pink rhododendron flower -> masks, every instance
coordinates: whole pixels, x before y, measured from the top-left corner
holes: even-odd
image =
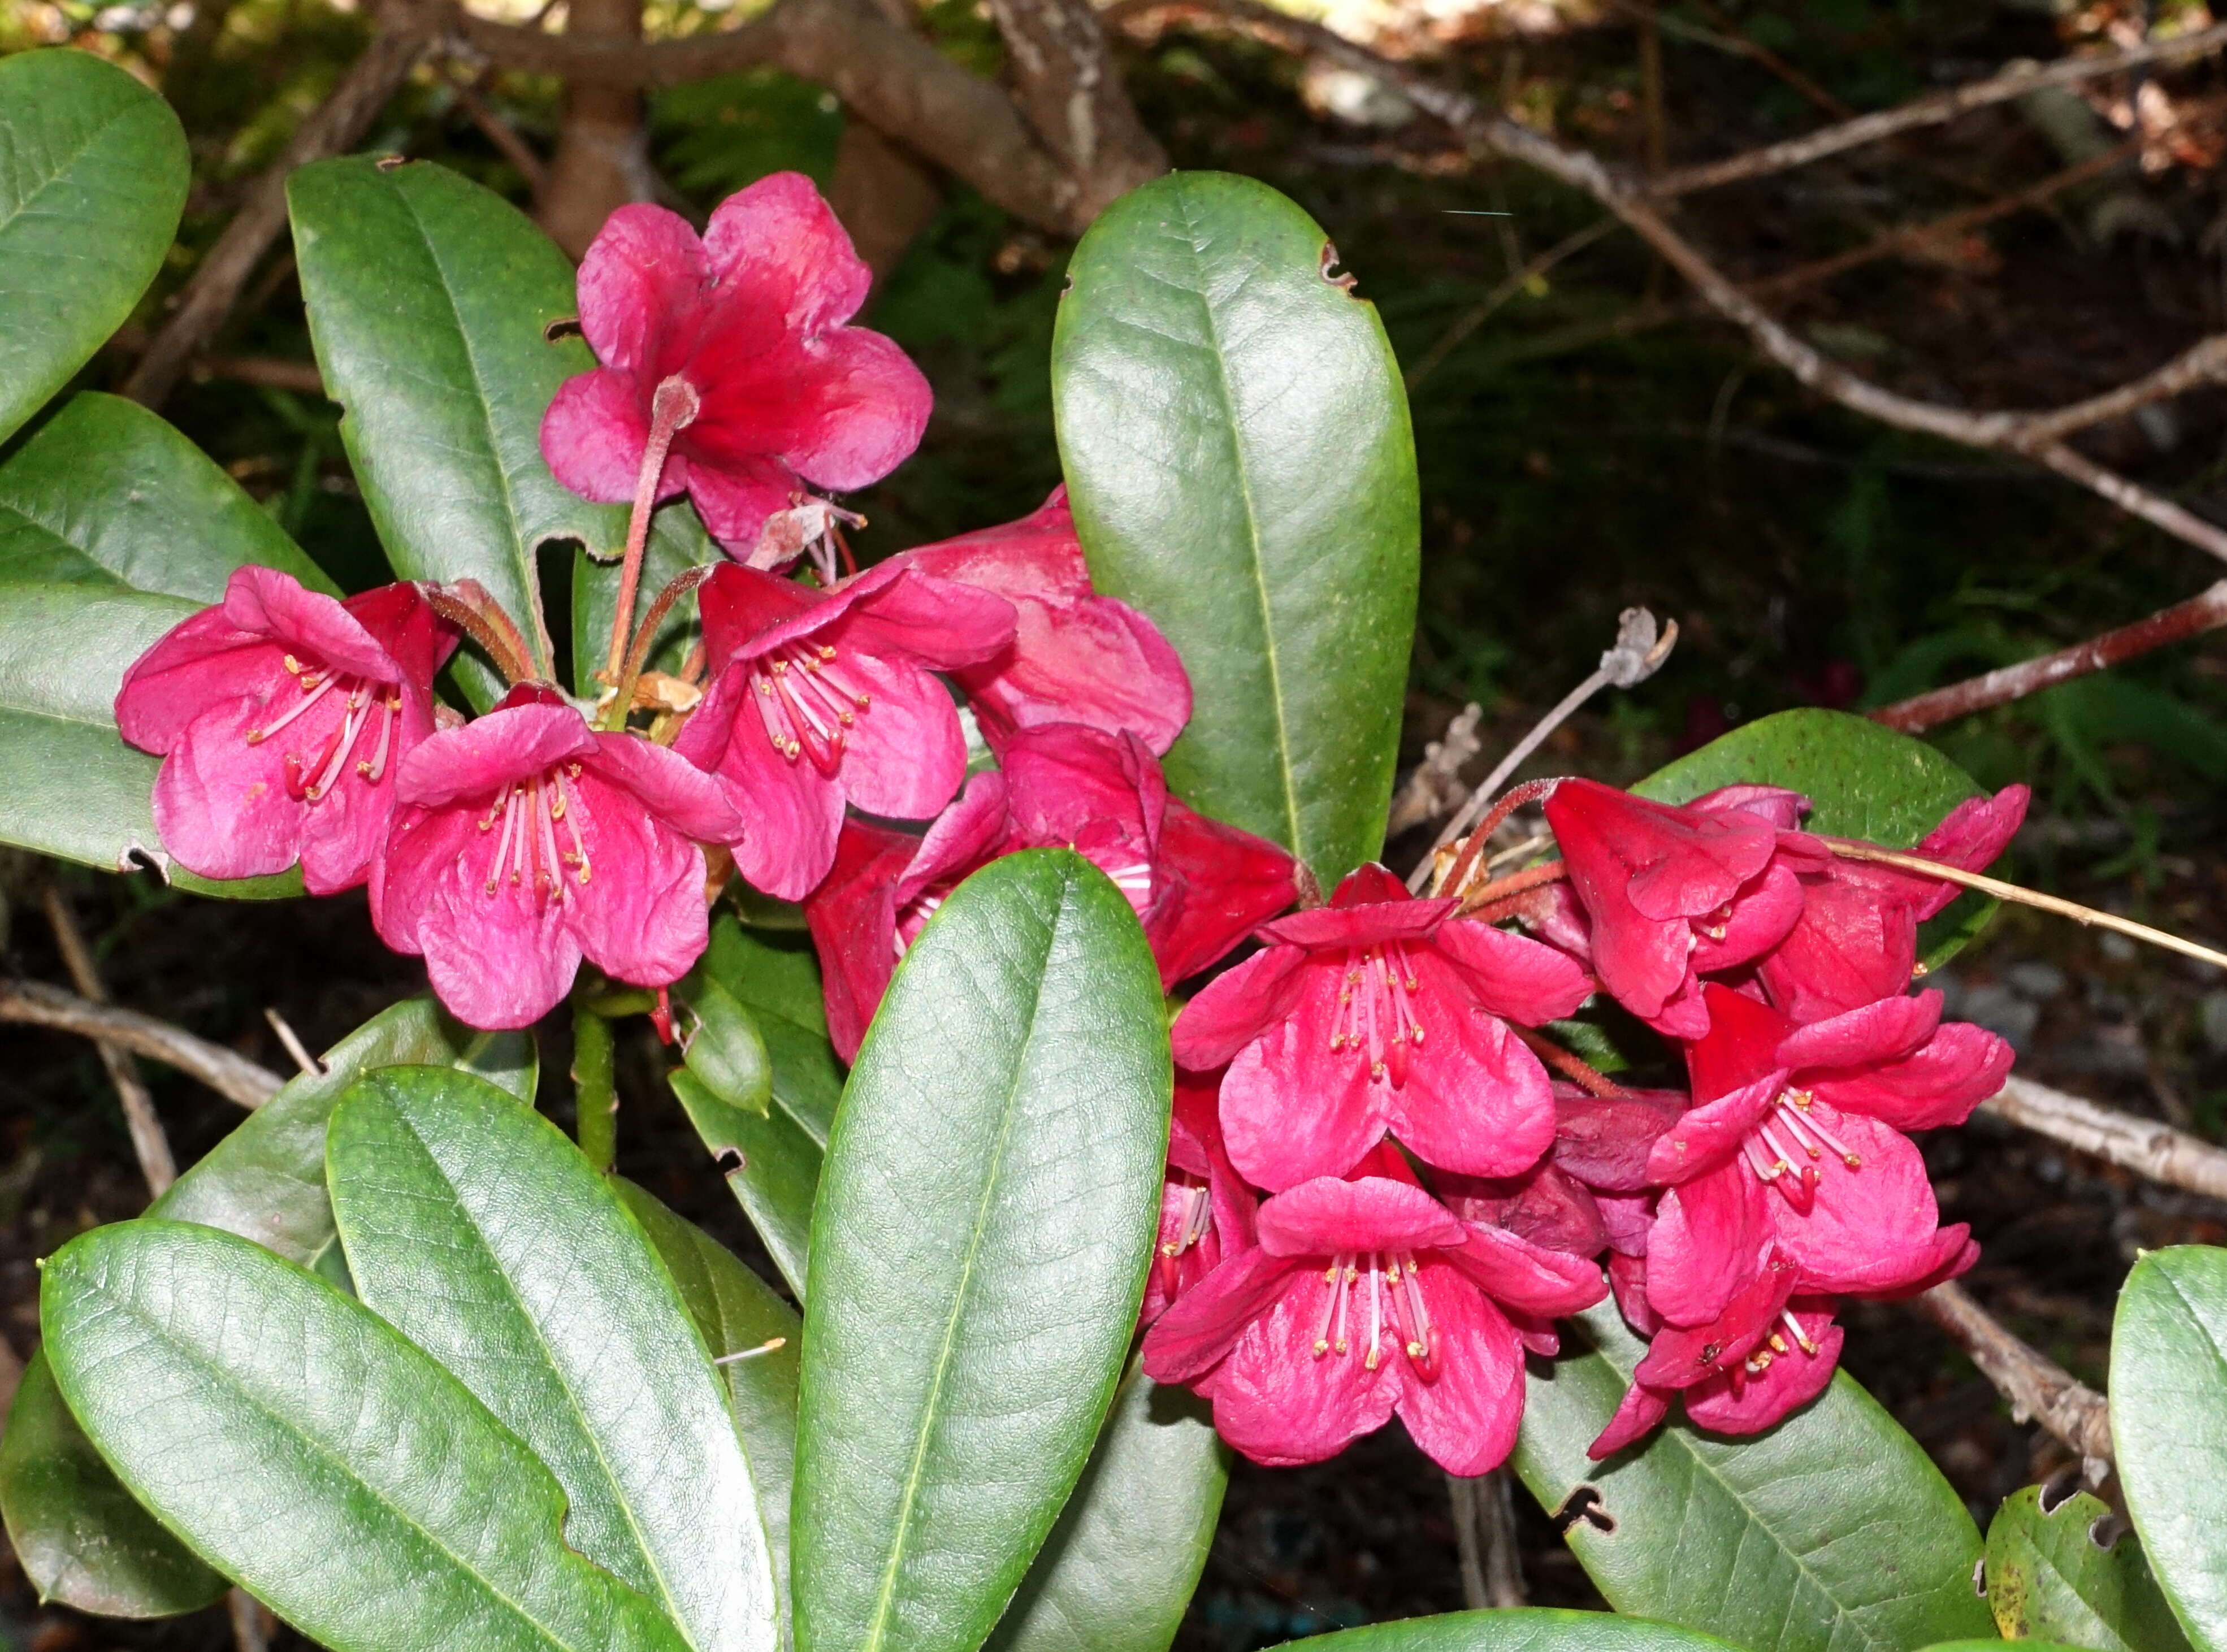
[[[1680,807],[1656,803],[1586,779],[1565,780],[1546,800],[1544,811],[1561,851],[1576,910],[1554,912],[1540,927],[1550,938],[1571,946],[1573,922],[1582,928],[1584,952],[1605,987],[1637,1017],[1673,1037],[1696,1038],[1707,1030],[1700,976],[1748,962],[1783,940],[1802,914],[1802,891],[1794,863],[1822,864],[1825,852],[1786,830],[1806,803],[1796,794],[1769,788],[1731,787]]]
[[[1152,622],[1121,602],[1094,594],[1062,486],[1035,513],[1014,522],[916,549],[909,557],[925,572],[995,591],[1014,603],[1019,623],[1011,644],[992,659],[955,673],[989,743],[1000,750],[1018,730],[1057,723],[1084,724],[1109,733],[1133,733],[1155,754],[1165,754],[1190,717],[1190,684],[1179,658]]]
[[[1200,814],[1168,795],[1158,761],[1139,739],[1071,725],[1050,725],[1016,733],[1005,750],[1003,770],[978,773],[922,838],[852,820],[843,827],[832,871],[805,907],[821,960],[831,1037],[846,1060],[854,1052],[903,951],[952,889],[988,860],[1024,847],[1072,846],[1108,873],[1138,912],[1166,987],[1208,967],[1295,898],[1295,862],[1278,845]]]
[[[1508,1028],[1506,1020],[1532,1024],[1571,1014],[1592,990],[1585,973],[1559,951],[1482,922],[1452,917],[1455,900],[1414,900],[1391,873],[1372,864],[1343,879],[1329,907],[1292,915],[1260,929],[1267,947],[1212,983],[1184,1008],[1172,1031],[1177,1062],[1195,1071],[1230,1064],[1222,1091],[1222,1119],[1234,1163],[1254,1183],[1275,1191],[1349,1170],[1389,1130],[1433,1166],[1484,1177],[1512,1176],[1536,1163],[1554,1139],[1554,1114],[1547,1079],[1537,1059]]]
[[[828,874],[847,800],[871,814],[924,820],[948,804],[966,775],[966,742],[951,696],[930,672],[985,660],[1011,638],[1014,609],[1000,597],[918,572],[902,558],[883,563],[826,592],[759,570],[723,564],[700,590],[699,601],[711,686],[673,748],[698,767],[718,775],[752,830],[735,851],[737,870],[755,886],[781,899],[801,900]]]
[[[759,180],[720,204],[701,239],[680,216],[654,205],[628,205],[613,213],[583,259],[577,283],[581,326],[602,367],[566,381],[541,425],[541,451],[559,481],[587,499],[616,503],[635,497],[660,385],[677,377],[693,392],[694,412],[673,438],[658,496],[687,492],[714,538],[735,558],[750,558],[770,516],[817,507],[806,488],[857,489],[887,475],[917,446],[933,401],[926,380],[896,345],[881,335],[845,324],[867,298],[871,274],[808,178],[782,172]],[[801,541],[778,545],[778,560],[793,559]]]
[[[1758,964],[1758,973],[1775,1005],[1801,1021],[1816,1020],[1905,992],[1915,970],[1917,928],[1962,893],[1958,886],[1886,865],[1836,858],[1802,869],[1804,899],[1798,922]],[[1983,870],[2002,852],[2022,823],[2030,796],[2029,788],[2013,784],[1990,798],[1975,798],[1956,807],[1912,852],[1917,857],[1974,871]]]
[[[382,940],[399,952],[424,956],[434,992],[459,1018],[484,1030],[527,1026],[562,1000],[584,956],[612,977],[641,986],[664,986],[684,974],[708,942],[703,842],[732,842],[744,828],[715,780],[674,754],[630,733],[597,732],[552,690],[521,685],[491,713],[430,737],[405,759],[397,782],[398,815],[370,885],[373,917]]]
[[[1918,1127],[1959,1121],[1999,1086],[2011,1060],[2003,1041],[1975,1027],[1939,1025],[1940,995],[1889,1000],[1806,1028],[1745,996],[1713,984],[1707,988],[1711,1032],[1687,1052],[1697,1105],[1662,1135],[1650,1151],[1650,1174],[1667,1187],[1647,1247],[1648,1298],[1654,1310],[1671,1324],[1692,1328],[1718,1319],[1775,1258],[1783,1258],[1809,1291],[1855,1294],[1892,1292],[1933,1273],[1965,1247],[1964,1228],[1943,1228],[1921,1157],[1895,1121]]]
[[[305,589],[285,573],[252,565],[233,571],[223,602],[186,620],[161,639],[127,671],[114,706],[119,730],[129,743],[164,756],[152,795],[156,824],[167,850],[187,869],[207,877],[233,878],[278,873],[299,861],[309,892],[328,894],[362,883],[389,826],[399,762],[433,730],[432,676],[456,647],[456,637],[412,584],[392,584],[343,602]]]
[[[1228,1161],[1216,1115],[1218,1078],[1180,1074],[1177,1075],[1159,1230],[1139,1323],[1148,1325],[1185,1291],[1212,1270],[1224,1255],[1253,1243],[1255,1198]]]
[[[1257,1245],[1235,1251],[1162,1315],[1144,1340],[1144,1368],[1158,1381],[1190,1383],[1212,1401],[1216,1430],[1240,1451],[1265,1464],[1318,1462],[1398,1414],[1419,1445],[1452,1474],[1481,1475],[1504,1459],[1514,1441],[1523,1399],[1522,1343],[1508,1311],[1541,1323],[1600,1300],[1605,1286],[1592,1261],[1531,1244],[1502,1228],[1462,1219],[1419,1187],[1397,1153],[1388,1147],[1372,1155],[1353,1179],[1312,1179],[1267,1201],[1256,1215]]]

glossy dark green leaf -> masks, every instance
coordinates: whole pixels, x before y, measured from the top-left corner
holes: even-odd
[[[1759,718],[1675,761],[1631,788],[1636,794],[1666,802],[1682,802],[1726,785],[1755,783],[1783,787],[1805,794],[1815,806],[1804,825],[1823,834],[1866,839],[1889,848],[1912,849],[1949,811],[1983,791],[1961,767],[1924,742],[1860,717],[1822,709],[1801,709]],[[1969,891],[1921,928],[1918,952],[1926,969],[1940,967],[1977,935],[1993,916],[2000,903]]]
[[[818,970],[807,942],[776,941],[752,933],[724,911],[714,921],[710,945],[696,968],[673,990],[675,1001],[692,1019],[687,1066],[670,1075],[673,1091],[798,1299],[806,1290],[812,1210],[824,1148],[842,1088],[839,1065],[827,1037]],[[707,1036],[714,1041],[699,1054],[698,1043]],[[754,1062],[760,1051],[767,1065],[762,1072]]]
[[[634,1184],[619,1179],[613,1187],[665,1261],[704,1340],[718,1359],[737,1355],[721,1366],[737,1426],[749,1456],[776,1583],[786,1598],[788,1576],[788,1538],[798,1384],[801,1351],[800,1319],[770,1287],[722,1245]],[[784,1345],[769,1350],[763,1345],[777,1337]]]
[[[56,1382],[86,1433],[127,1486],[192,1548],[309,1636],[338,1652],[456,1647],[494,1652],[680,1652],[686,1643],[647,1598],[570,1551],[559,1537],[564,1497],[551,1473],[453,1377],[361,1304],[247,1240],[198,1225],[146,1220],[102,1228],[73,1241],[47,1261],[41,1285],[41,1323]]]
[[[1326,887],[1382,846],[1417,603],[1419,510],[1413,442],[1399,369],[1374,306],[1355,294],[1320,226],[1268,185],[1229,174],[1172,173],[1128,194],[1101,215],[1075,252],[1054,336],[1052,381],[1059,442],[1075,520],[1096,588],[1150,614],[1183,656],[1195,693],[1193,719],[1165,760],[1169,783],[1196,807],[1292,847]]]
[[[1565,1322],[1565,1356],[1533,1368],[1514,1467],[1545,1509],[1561,1511],[1581,1486],[1595,1489],[1567,1527],[1567,1540],[1603,1595],[1616,1610],[1717,1636],[1752,1652],[1900,1652],[1930,1642],[1988,1633],[1992,1621],[1972,1586],[1981,1538],[1958,1496],[1921,1449],[1854,1380],[1841,1372],[1820,1398],[1762,1435],[1739,1438],[1709,1436],[1679,1420],[1602,1464],[1587,1459],[1585,1450],[1611,1417],[1644,1349],[1610,1304]]]
[[[86,52],[58,49],[22,52],[0,61],[0,441],[12,434],[73,375],[126,319],[160,267],[177,226],[190,181],[188,148],[179,121],[165,102],[126,72]]]
[[[213,603],[222,599],[231,573],[250,564],[279,569],[314,590],[337,596],[340,590],[261,507],[198,448],[157,415],[123,398],[88,392],[76,396],[0,468],[0,582],[93,583]]]
[[[1664,1624],[1604,1613],[1526,1607],[1503,1611],[1461,1612],[1402,1620],[1313,1636],[1299,1645],[1323,1652],[1723,1652],[1724,1642]]]
[[[2202,1652],[2227,1649],[2227,1248],[2186,1245],[2148,1253],[2138,1260],[2121,1293],[2112,1341],[2109,1380],[2113,1438],[2128,1508],[2156,1576],[2191,1642]]]
[[[1177,1632],[1209,1551],[1227,1482],[1228,1451],[1216,1435],[1206,1405],[1184,1389],[1155,1385],[1133,1362],[1082,1477],[987,1644],[992,1652],[1165,1652]]]
[[[487,1078],[530,1105],[537,1080],[534,1046],[526,1033],[484,1033],[454,1021],[427,997],[392,1005],[324,1053],[322,1075],[297,1077],[193,1165],[150,1209],[150,1215],[224,1229],[257,1241],[278,1255],[321,1271],[338,1264],[338,1250],[323,1168],[328,1119],[338,1095],[369,1069],[392,1064],[443,1064]],[[64,1408],[34,1413],[39,1425],[27,1427],[20,1405],[0,1441],[0,1507],[28,1574],[47,1597],[96,1614],[143,1616],[188,1610],[221,1593],[222,1582],[152,1521],[107,1471]],[[35,1372],[45,1381],[42,1353],[26,1369],[27,1391]]]
[[[2063,1642],[2103,1652],[2187,1652],[2187,1643],[2152,1574],[2138,1539],[2113,1517],[2109,1506],[2088,1492],[2076,1492],[2043,1513],[2042,1488],[2028,1486],[2007,1499],[1989,1525],[1986,1542],[1986,1586],[1988,1608],[2005,1638]]]
[[[1923,1652],[2004,1652],[2004,1642],[1998,1639],[1975,1638],[1938,1643],[1923,1649]],[[2090,1652],[2087,1649],[2075,1648],[2061,1643],[2028,1639],[2020,1642],[2017,1652]]]
[[[0,1438],[0,1512],[15,1558],[41,1598],[101,1616],[140,1618],[171,1616],[207,1607],[223,1595],[227,1582],[171,1535],[120,1484],[80,1430],[61,1398],[41,1349],[27,1362]]]
[[[1156,1216],[1172,1078],[1158,976],[1134,914],[1111,880],[1073,852],[1043,850],[996,860],[961,884],[907,952],[862,1048],[830,1136],[813,1228],[793,1528],[796,1631],[802,1652],[974,1652],[1004,1608],[1084,1466],[1120,1375],[1139,1301]]]
[[[616,1196],[558,1127],[493,1086],[444,1068],[388,1067],[371,1074],[344,1094],[333,1113],[326,1153],[332,1201],[350,1269],[362,1300],[456,1376],[554,1473],[567,1496],[566,1542],[660,1603],[698,1652],[769,1652],[776,1642],[775,1586],[754,1484],[720,1380],[668,1270]]]
[[[341,433],[388,558],[402,577],[480,581],[534,643],[538,548],[565,539],[609,554],[624,543],[626,507],[587,503],[557,482],[539,453],[542,416],[563,380],[595,365],[577,337],[549,342],[544,329],[576,312],[572,267],[526,216],[493,193],[429,163],[392,166],[349,156],[301,168],[287,180],[295,244],[315,349],[329,393],[345,408]],[[474,660],[465,683],[484,704],[501,692],[495,676]]]

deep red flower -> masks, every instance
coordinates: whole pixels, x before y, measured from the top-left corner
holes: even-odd
[[[1757,972],[1775,1005],[1799,1020],[1814,1021],[1905,992],[1915,968],[1918,924],[1938,913],[1962,892],[1958,886],[1880,864],[1835,857],[1800,869],[1804,896],[1800,916],[1789,932],[1758,962]],[[2026,786],[2013,784],[1989,798],[1974,798],[1953,809],[1911,853],[1924,858],[1975,871],[1983,870],[2004,851],[2022,822],[2031,794]]]
[[[1647,1250],[1649,1303],[1671,1324],[1692,1327],[1716,1321],[1776,1257],[1799,1271],[1803,1289],[1830,1294],[1892,1293],[1937,1272],[1966,1241],[1962,1226],[1943,1230],[1924,1162],[1902,1130],[1957,1122],[1999,1087],[2012,1056],[2000,1038],[1975,1027],[1939,1024],[1940,994],[1883,1001],[1808,1027],[1714,983],[1707,989],[1712,1030],[1687,1052],[1697,1104],[1656,1141],[1649,1164],[1653,1178],[1665,1185]]]
[[[153,792],[154,816],[165,848],[187,869],[207,877],[233,878],[278,873],[299,861],[309,892],[326,895],[364,882],[393,811],[397,767],[434,728],[431,681],[457,639],[411,584],[388,585],[343,602],[305,589],[285,573],[251,565],[233,571],[223,602],[187,619],[159,640],[127,670],[114,705],[118,729],[127,743],[164,756]]]
[[[399,952],[424,956],[434,992],[461,1020],[487,1030],[529,1025],[562,999],[584,955],[616,979],[660,987],[685,974],[707,942],[705,858],[699,842],[732,842],[744,828],[714,780],[672,752],[630,733],[597,732],[553,691],[521,685],[496,710],[459,728],[434,734],[405,759],[397,781],[398,815],[371,882],[372,915],[381,938]]]
[[[1192,700],[1189,678],[1177,653],[1150,620],[1120,601],[1094,595],[1062,486],[1037,512],[1019,520],[916,549],[909,556],[925,572],[994,591],[1014,603],[1019,623],[1011,643],[992,660],[955,672],[988,743],[999,750],[1020,730],[1056,723],[1083,724],[1111,733],[1133,733],[1155,754],[1165,754],[1190,718]]]
[[[1543,806],[1566,864],[1585,950],[1603,985],[1637,1017],[1669,1036],[1694,1039],[1707,1030],[1701,993],[1701,975],[1746,963],[1784,939],[1801,915],[1803,896],[1796,864],[1822,862],[1824,854],[1787,831],[1804,800],[1775,788],[1728,788],[1680,807],[1656,803],[1586,779],[1562,781]],[[1554,915],[1544,932],[1569,946],[1572,917],[1567,910]]]
[[[1144,1341],[1144,1367],[1156,1381],[1189,1383],[1212,1400],[1217,1432],[1246,1456],[1269,1465],[1318,1462],[1398,1414],[1418,1445],[1451,1473],[1480,1475],[1502,1462],[1513,1445],[1523,1403],[1522,1343],[1509,1312],[1543,1322],[1600,1300],[1605,1287],[1593,1262],[1529,1243],[1503,1228],[1461,1219],[1423,1190],[1393,1149],[1373,1153],[1352,1179],[1315,1178],[1268,1200],[1256,1216],[1257,1245],[1229,1254],[1158,1320]]]
[[[999,597],[919,572],[901,558],[883,563],[826,592],[756,569],[722,564],[699,590],[699,605],[711,686],[673,747],[696,766],[717,774],[752,830],[735,852],[737,868],[752,885],[782,900],[800,900],[819,884],[831,868],[846,801],[885,818],[928,819],[948,803],[966,775],[967,746],[953,700],[932,673],[993,655],[1012,635],[1013,607]]]
[[[1258,1201],[1228,1162],[1216,1112],[1219,1077],[1177,1074],[1159,1230],[1139,1323],[1148,1325],[1228,1254],[1254,1243],[1254,1215]]]
[[[1168,795],[1158,761],[1139,739],[1071,725],[1048,725],[1015,734],[1005,750],[1002,770],[979,773],[921,838],[854,820],[844,826],[830,875],[806,903],[806,915],[821,958],[831,1037],[846,1059],[854,1052],[901,954],[951,890],[988,860],[1025,847],[1072,846],[1107,872],[1137,910],[1167,987],[1216,963],[1258,925],[1289,906],[1295,896],[1295,862],[1279,846],[1202,815]]]
[[[871,274],[811,181],[794,172],[762,178],[720,204],[701,239],[678,214],[653,205],[628,205],[613,213],[584,258],[577,280],[581,328],[603,366],[562,386],[543,420],[541,451],[560,482],[589,499],[614,503],[633,500],[649,438],[656,387],[677,377],[695,392],[696,412],[673,439],[659,496],[687,492],[712,535],[737,559],[751,559],[769,517],[814,504],[806,488],[859,488],[885,475],[916,448],[932,406],[931,391],[920,372],[887,337],[846,323],[867,298]],[[793,533],[762,562],[791,560],[801,547]]]
[[[1536,1057],[1507,1028],[1508,1019],[1531,1025],[1572,1013],[1592,990],[1582,971],[1555,949],[1472,920],[1453,918],[1454,900],[1414,900],[1396,877],[1372,864],[1343,879],[1329,907],[1296,914],[1260,929],[1268,947],[1209,985],[1182,1012],[1172,1030],[1177,1062],[1195,1071],[1230,1064],[1222,1091],[1222,1118],[1234,1163],[1254,1183],[1274,1191],[1350,1170],[1388,1130],[1435,1167],[1484,1177],[1513,1176],[1536,1163],[1554,1139],[1554,1114],[1547,1079]]]

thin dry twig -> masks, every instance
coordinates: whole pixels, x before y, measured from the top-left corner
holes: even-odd
[[[233,1634],[235,1652],[269,1652],[269,1632],[265,1621],[265,1609],[244,1590],[234,1586],[227,1592],[227,1607]]]
[[[1457,319],[1406,374],[1406,387],[1411,393],[1423,383],[1444,360],[1498,309],[1563,260],[1594,243],[1619,225],[1619,220],[1611,214],[1574,233],[1542,252],[1504,278],[1471,309]]]
[[[2066,648],[1924,693],[1870,711],[1870,718],[1905,732],[1917,733],[1969,713],[2007,704],[2064,682],[2115,666],[2152,651],[2227,626],[2227,580],[2221,580],[2191,598]]]
[[[1481,705],[1471,701],[1450,723],[1442,738],[1426,744],[1424,757],[1393,802],[1388,817],[1387,835],[1390,837],[1438,816],[1454,805],[1465,794],[1459,781],[1459,770],[1483,749],[1477,731],[1484,713]]]
[[[307,1049],[291,1026],[275,1007],[265,1006],[264,1017],[303,1075],[321,1077],[328,1070]]]
[[[160,407],[196,356],[225,323],[259,261],[287,224],[286,180],[294,169],[346,151],[360,140],[431,44],[432,35],[422,25],[406,19],[383,29],[320,106],[303,120],[278,162],[258,179],[246,201],[176,297],[175,307],[121,389],[124,394],[150,407]]]
[[[150,1093],[130,1052],[120,1043],[104,1037],[95,1045],[121,1104],[136,1158],[152,1198],[160,1198],[177,1178],[175,1161]],[[108,996],[91,951],[61,889],[49,883],[42,894],[45,914],[67,970],[83,998],[97,1005],[109,1003]]]
[[[2013,1075],[1997,1095],[1982,1104],[1981,1110],[2154,1181],[2227,1201],[2227,1151],[2158,1120],[2134,1116]]]
[[[113,1043],[185,1072],[239,1106],[252,1110],[270,1100],[283,1086],[281,1076],[231,1050],[197,1037],[169,1024],[131,1010],[97,1003],[40,981],[0,979],[0,1021],[45,1026]]]
[[[1457,1539],[1464,1604],[1470,1610],[1521,1608],[1528,1600],[1514,1525],[1514,1515],[1507,1470],[1501,1468],[1476,1477],[1445,1475]]]
[[[1969,111],[2013,99],[2044,86],[2060,86],[2150,64],[2181,61],[2227,47],[2227,23],[2167,39],[2154,40],[2120,51],[2066,59],[2045,65],[2020,64],[1993,76],[1794,138],[1717,161],[1672,171],[1654,182],[1651,193],[1664,199],[1798,167],[1849,149],[1867,145],[1901,132],[1949,121]]]
[[[1932,1287],[1915,1298],[1912,1304],[1962,1349],[1986,1377],[2010,1403],[2016,1421],[2033,1421],[2081,1456],[2091,1483],[2100,1483],[2109,1470],[2113,1453],[2105,1397],[2083,1385],[1989,1316],[1960,1285],[1951,1282]]]

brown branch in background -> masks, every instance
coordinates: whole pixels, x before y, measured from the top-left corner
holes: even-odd
[[[1094,217],[1112,199],[1167,170],[1166,153],[1139,118],[1112,59],[1098,16],[1088,0],[990,0],[1015,82],[1014,99],[1041,139],[1085,187],[1072,210],[1084,220]]]
[[[2013,1075],[1997,1095],[1983,1104],[1981,1110],[2154,1181],[2227,1201],[2227,1151],[2163,1123],[2119,1112]]]
[[[227,1591],[227,1611],[233,1634],[235,1652],[268,1652],[271,1635],[276,1621],[248,1592],[236,1586]]]
[[[283,1087],[279,1075],[224,1047],[211,1043],[157,1018],[127,1009],[99,1004],[41,982],[0,979],[0,1021],[42,1026],[110,1043],[184,1071],[239,1106],[252,1110],[263,1105]]]
[[[1818,283],[1879,258],[1895,256],[1969,231],[1983,224],[2039,205],[2062,190],[2109,171],[2140,150],[2142,140],[2136,137],[2090,160],[2059,172],[2013,194],[1930,221],[1892,231],[1862,246],[1745,284],[1745,290],[1752,297],[1772,297]]]
[[[97,1041],[97,1049],[119,1099],[136,1158],[151,1197],[160,1198],[177,1178],[175,1162],[151,1096],[131,1054],[121,1043],[105,1038]],[[97,1005],[109,1001],[93,954],[61,889],[49,883],[43,892],[44,910],[64,963],[82,997]]]
[[[1450,354],[1499,309],[1563,260],[1590,246],[1621,224],[1612,214],[1539,253],[1495,286],[1477,304],[1456,320],[1406,373],[1405,386],[1411,395]]]
[[[316,362],[278,358],[202,355],[191,360],[184,376],[195,381],[220,379],[318,396],[325,394],[321,374]],[[122,355],[143,356],[151,346],[155,335],[133,326],[119,329],[103,348]]]
[[[2015,1420],[2035,1422],[2080,1456],[2093,1483],[2100,1482],[2112,1460],[2113,1451],[2105,1397],[2083,1385],[1989,1316],[1959,1285],[1946,1282],[1914,1298],[1913,1307],[1949,1336],[2011,1405]]]
[[[526,142],[513,125],[485,101],[477,85],[456,81],[451,87],[457,104],[500,153],[520,173],[532,193],[538,197],[547,186],[549,166]]]
[[[287,224],[286,178],[296,169],[314,161],[345,152],[359,141],[398,90],[431,42],[431,34],[416,22],[389,21],[320,106],[303,121],[278,162],[257,181],[246,201],[177,295],[175,307],[122,388],[122,393],[153,409],[165,401],[195,357],[223,326],[258,263]]]
[[[2044,86],[2060,86],[2146,65],[2180,61],[2227,47],[2227,23],[2171,38],[2151,41],[2124,50],[2062,60],[2045,65],[2020,65],[1998,74],[1795,138],[1724,159],[1672,171],[1653,183],[1651,194],[1666,198],[1806,165],[1832,154],[1872,144],[1901,132],[1947,122],[1969,111],[2013,99]]]
[[[2115,666],[2152,651],[2227,626],[2227,580],[2219,581],[2193,597],[2069,647],[1879,708],[1867,714],[1873,720],[1906,733],[1918,733],[1962,716],[2007,704],[2064,682]]]
[[[648,158],[641,93],[637,88],[592,82],[566,85],[556,150],[535,193],[537,222],[575,260],[582,257],[612,212],[627,204],[652,200],[656,191]],[[565,20],[566,37],[626,43],[641,41],[644,0],[569,0]]]
[[[1503,1466],[1476,1477],[1445,1475],[1457,1539],[1464,1605],[1470,1610],[1522,1608],[1528,1599],[1516,1530],[1509,1473]]]

